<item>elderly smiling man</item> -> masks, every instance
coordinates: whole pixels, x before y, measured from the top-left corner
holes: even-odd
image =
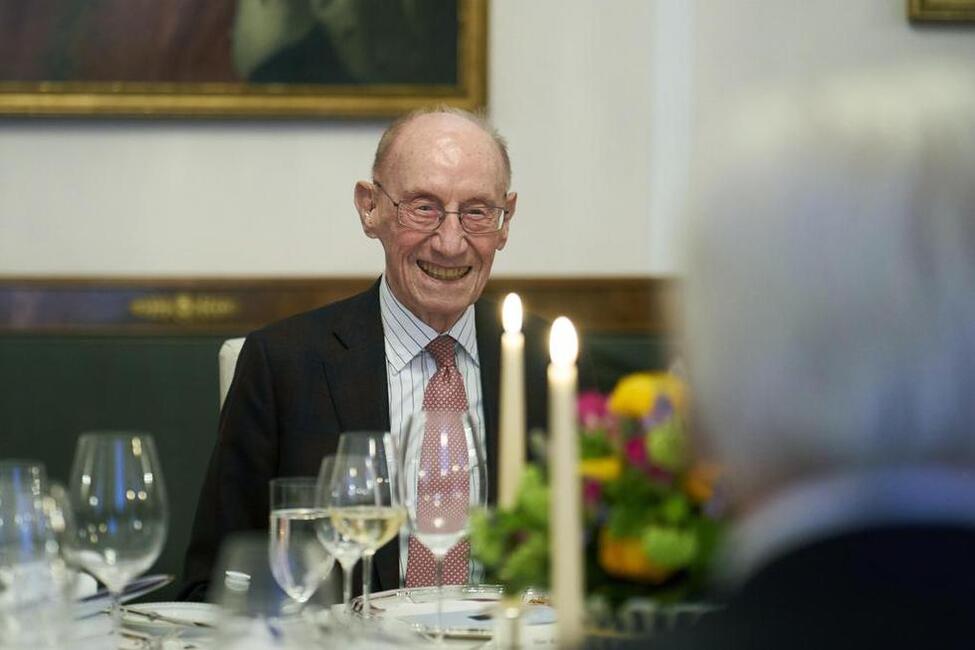
[[[437,367],[428,345],[435,340],[452,347],[471,415],[486,445],[491,499],[497,482],[497,416],[500,325],[497,305],[480,300],[497,251],[505,247],[518,196],[510,191],[510,164],[504,140],[479,116],[455,109],[441,108],[414,112],[394,122],[379,141],[372,172],[373,180],[355,184],[355,205],[365,234],[380,241],[385,251],[385,273],[367,292],[273,324],[247,337],[220,420],[219,436],[200,498],[191,543],[186,555],[184,598],[202,598],[221,541],[232,531],[266,529],[268,521],[268,480],[280,476],[316,475],[322,457],[335,451],[340,432],[356,430],[391,431],[398,439],[412,414],[421,408],[425,388]],[[398,588],[408,569],[395,543],[382,548],[374,559],[373,589]],[[530,319],[526,324],[528,386],[544,386],[544,336],[539,322]],[[542,426],[545,415],[544,390],[530,391],[527,413],[529,426]]]

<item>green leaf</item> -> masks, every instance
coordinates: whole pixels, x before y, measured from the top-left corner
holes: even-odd
[[[492,567],[498,564],[504,555],[505,543],[504,535],[498,534],[498,530],[491,524],[493,518],[487,510],[478,510],[471,513],[469,538],[472,552],[477,559],[487,566]]]
[[[528,535],[509,555],[499,574],[503,584],[516,591],[521,591],[532,586],[542,588],[547,588],[549,583],[548,577],[549,561],[548,551],[549,547],[547,534],[533,533]]]
[[[687,451],[686,440],[678,419],[675,417],[651,431],[648,436],[646,442],[647,453],[651,461],[656,465],[669,471],[675,472],[680,470],[686,465]]]
[[[691,504],[686,496],[680,493],[676,493],[666,498],[660,509],[661,518],[666,523],[676,525],[684,523],[690,515],[691,509]]]
[[[584,431],[579,440],[579,445],[580,457],[583,459],[602,458],[608,456],[613,455],[614,451],[605,428],[597,428]]]
[[[657,526],[651,526],[644,533],[641,540],[644,552],[656,563],[667,568],[676,569],[684,568],[692,563],[698,553],[698,543],[697,538],[693,531],[673,527]]]
[[[523,518],[523,523],[529,527],[547,527],[549,511],[549,490],[539,469],[532,465],[525,467],[515,508],[515,513]]]

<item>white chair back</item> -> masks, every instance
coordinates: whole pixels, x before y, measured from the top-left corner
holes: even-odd
[[[218,357],[219,375],[219,402],[221,410],[225,400],[234,375],[237,360],[245,339],[242,337],[238,338],[227,339],[222,345],[219,351]]]

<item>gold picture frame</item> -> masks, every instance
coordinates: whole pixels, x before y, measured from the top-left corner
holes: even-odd
[[[908,16],[911,21],[920,22],[975,22],[975,0],[908,0]]]
[[[129,0],[85,4],[86,0],[60,0],[54,4],[73,5],[73,17],[91,7],[116,7],[120,16],[91,16],[71,39],[54,40],[55,27],[45,30],[36,26],[48,17],[35,15],[51,3],[23,3],[19,0],[0,0],[0,33],[6,21],[15,45],[6,45],[8,52],[19,44],[25,60],[17,70],[0,60],[0,115],[15,116],[302,118],[321,117],[362,118],[388,117],[426,105],[442,103],[471,110],[483,108],[487,101],[487,0],[425,0],[435,12],[447,8],[452,12],[446,25],[457,32],[426,38],[425,43],[447,42],[451,53],[456,42],[456,63],[437,57],[437,66],[451,65],[450,80],[398,79],[392,82],[352,80],[305,83],[304,79],[255,82],[249,79],[187,81],[178,79],[140,78],[132,58],[116,53],[124,79],[106,78],[105,65],[98,57],[105,47],[103,42],[88,46],[86,65],[102,77],[94,79],[64,77],[63,68],[79,68],[78,42],[94,33],[104,40],[105,24],[116,26],[123,17],[148,29],[158,23],[161,12],[185,11],[188,5],[196,6],[194,15],[169,20],[169,33],[183,33],[180,43],[168,43],[167,53],[155,52],[155,61],[191,60],[195,48],[234,48],[233,53],[219,53],[228,62],[237,54],[235,41],[243,0],[201,0],[179,3],[142,4],[154,17],[133,17]],[[39,67],[28,59],[41,52],[43,62],[62,61],[56,78],[37,78]],[[137,55],[146,58],[144,43],[153,40],[126,33],[123,26],[118,39],[141,50]],[[388,47],[388,39],[361,39],[359,47]],[[374,22],[374,17],[397,4],[387,0],[365,18]],[[51,46],[38,45],[24,40],[39,34],[55,44]],[[387,36],[406,29],[401,19],[385,28]],[[48,22],[63,30],[64,16],[57,16]],[[198,32],[204,28],[210,30],[204,35],[186,36],[192,28]],[[361,7],[358,0],[333,5]],[[199,55],[196,60],[211,62],[215,57]],[[59,58],[50,54],[50,49],[58,49]],[[179,75],[187,75],[185,65]],[[176,27],[188,25],[182,32]]]

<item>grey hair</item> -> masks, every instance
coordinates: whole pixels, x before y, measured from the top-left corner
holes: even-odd
[[[684,311],[690,371],[708,440],[740,490],[757,491],[765,484],[823,470],[949,462],[975,468],[975,79],[970,71],[942,66],[894,70],[824,81],[791,93],[782,89],[760,96],[721,126],[721,143],[698,160],[685,250],[686,278]]]
[[[372,175],[376,177],[388,157],[390,148],[405,126],[420,116],[435,114],[447,114],[459,117],[475,125],[491,137],[497,147],[502,163],[504,175],[503,179],[505,191],[510,189],[512,174],[507,142],[500,134],[483,113],[470,111],[444,104],[419,108],[402,115],[392,122],[381,137],[376,150],[372,167]]]

